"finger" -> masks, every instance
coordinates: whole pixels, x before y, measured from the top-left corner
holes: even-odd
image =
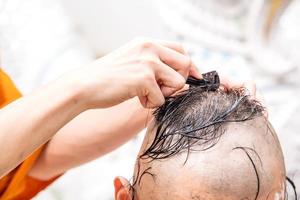
[[[199,71],[194,63],[192,61],[190,70],[189,75],[195,78],[199,79],[203,78],[201,73]]]
[[[161,88],[162,94],[165,96],[163,97],[168,97],[172,95],[178,91],[180,91],[178,89],[170,88],[171,87],[162,86]]]
[[[161,62],[159,62],[156,70],[155,71],[155,77],[160,87],[162,92],[165,97],[169,96],[177,91],[181,89],[185,86],[185,82],[186,82],[183,76],[167,65]]]
[[[138,96],[139,100],[141,104],[144,108],[147,108],[147,97],[145,96]]]
[[[186,51],[181,43],[170,41],[165,41],[159,40],[161,41],[156,41],[163,46],[167,47],[184,55],[188,56],[188,55],[187,51]],[[189,75],[194,77],[200,79],[202,78],[202,74],[201,74],[192,60],[191,61],[191,65],[189,73]]]
[[[163,46],[167,47],[182,54],[187,55],[188,55],[186,50],[184,48],[182,44],[178,42],[171,41],[157,40],[157,44],[158,43]]]
[[[182,86],[182,88],[178,90],[176,89],[177,90],[167,87],[161,87],[161,90],[165,97],[168,97],[175,94],[178,94],[189,89],[189,85],[185,84],[183,88]]]
[[[157,52],[160,60],[176,71],[180,73],[183,77],[187,78],[188,77],[191,66],[191,60],[189,56],[185,55],[166,47],[161,45],[157,45]]]
[[[155,80],[151,81],[145,81],[144,85],[142,86],[145,87],[141,90],[145,91],[144,94],[140,95],[138,95],[141,103],[145,108],[154,108],[159,106],[163,104],[165,100],[160,88]]]

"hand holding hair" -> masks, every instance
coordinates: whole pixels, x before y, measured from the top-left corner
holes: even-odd
[[[79,101],[89,108],[103,108],[113,106],[136,96],[139,98],[142,105],[147,108],[157,107],[163,104],[166,96],[170,95],[184,87],[187,76],[193,76],[201,79],[201,75],[197,71],[195,66],[180,44],[173,42],[169,42],[138,39],[103,57],[97,60],[89,66],[72,73],[65,77],[62,81],[79,88]]]

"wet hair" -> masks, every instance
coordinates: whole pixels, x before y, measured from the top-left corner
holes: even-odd
[[[149,157],[153,159],[165,159],[184,151],[190,152],[209,149],[215,145],[225,131],[225,124],[231,122],[241,122],[253,119],[260,116],[263,116],[264,108],[258,101],[250,98],[245,89],[227,90],[223,89],[219,89],[216,91],[206,91],[199,87],[191,87],[190,89],[186,90],[175,96],[167,98],[165,104],[158,108],[154,113],[157,130],[154,139],[152,143],[141,156],[141,158]]]
[[[224,88],[220,88],[214,91],[209,90],[194,86],[190,86],[190,88],[174,96],[166,98],[165,103],[154,111],[156,131],[154,139],[150,145],[139,157],[139,159],[149,159],[150,161],[166,159],[182,153],[187,153],[186,162],[190,152],[197,151],[204,151],[216,145],[221,137],[226,132],[226,125],[233,122],[243,122],[264,116],[265,108],[256,100],[252,98],[244,88],[228,90]],[[258,197],[260,190],[260,179],[257,168],[251,156],[254,153],[260,161],[260,158],[253,148],[243,147],[237,147],[232,150],[240,150],[244,152],[249,159],[254,169],[257,181],[257,189],[255,199]],[[151,166],[142,172],[140,172],[138,163],[138,174],[135,176],[133,185],[139,184],[142,176],[146,174],[156,177],[151,172]],[[294,188],[295,199],[297,199],[297,194],[293,182],[287,177],[287,182]]]

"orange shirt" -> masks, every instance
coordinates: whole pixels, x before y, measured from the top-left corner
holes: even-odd
[[[30,199],[35,196],[38,192],[42,190],[54,181],[56,178],[48,181],[44,181],[38,180],[28,176],[28,172],[33,165],[35,161],[38,157],[42,149],[42,147],[38,149],[16,168],[4,177],[0,179],[0,200],[26,200]],[[6,105],[22,96],[11,80],[0,68],[0,108]]]

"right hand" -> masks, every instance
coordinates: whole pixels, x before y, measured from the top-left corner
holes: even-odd
[[[195,66],[180,44],[173,42],[159,42],[139,39],[132,42],[109,54],[97,60],[87,67],[82,68],[68,75],[63,80],[72,84],[80,90],[80,96],[79,100],[83,101],[90,108],[101,108],[110,107],[137,96],[144,107],[149,108],[157,107],[163,104],[165,97],[171,95],[182,88],[185,84],[185,79],[190,75],[200,79],[201,75],[197,70]]]

